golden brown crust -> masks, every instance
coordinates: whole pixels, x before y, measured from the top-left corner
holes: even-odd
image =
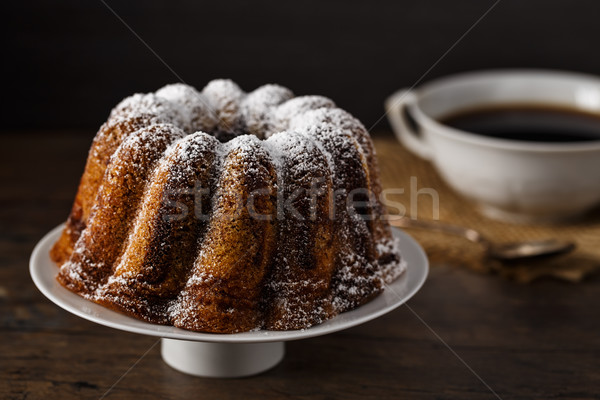
[[[334,256],[334,225],[329,216],[333,193],[333,179],[326,157],[310,138],[299,134],[290,133],[286,135],[275,135],[270,140],[272,145],[276,145],[282,153],[282,161],[279,185],[281,189],[278,194],[286,206],[281,208],[278,217],[278,232],[277,249],[272,271],[268,277],[264,295],[265,328],[275,330],[298,329],[319,323],[331,317],[335,312],[331,304],[331,282],[335,267]]]
[[[53,261],[61,265],[70,258],[75,244],[85,227],[109,162],[111,157],[123,141],[134,132],[149,125],[162,122],[162,119],[155,115],[149,114],[140,114],[133,116],[112,119],[102,125],[95,137],[89,152],[88,157],[71,212],[67,220],[65,228],[59,239],[52,248],[50,254]]]
[[[232,81],[213,81],[200,93],[180,83],[161,89],[165,98],[154,94],[130,96],[118,105],[95,137],[66,228],[51,251],[51,258],[61,266],[58,279],[67,288],[91,300],[143,320],[199,331],[223,333],[263,328],[281,330],[306,328],[367,302],[402,270],[398,251],[383,213],[376,160],[368,133],[358,121],[325,98],[314,96],[289,100],[290,90],[270,84],[247,96]],[[190,128],[199,125],[214,126],[214,132],[186,135]],[[223,119],[218,124],[203,115],[212,105]],[[255,136],[245,135],[245,130],[258,130]]]
[[[363,304],[382,290],[382,282],[377,273],[377,260],[375,244],[373,240],[368,217],[374,212],[372,203],[369,198],[370,189],[369,172],[365,165],[365,157],[357,140],[349,133],[340,133],[317,125],[308,132],[321,141],[325,150],[330,153],[336,164],[334,168],[336,179],[334,188],[336,195],[335,200],[335,212],[333,220],[335,224],[334,246],[336,250],[335,273],[332,279],[332,292],[334,305],[338,312],[344,312]]]
[[[247,136],[230,141],[231,149],[225,159],[208,230],[202,242],[202,246],[194,263],[194,270],[177,304],[173,324],[181,328],[220,333],[247,331],[261,325],[261,314],[258,306],[260,301],[264,278],[268,271],[276,245],[275,207],[273,199],[276,195],[276,171],[267,153],[259,144],[258,139]],[[252,193],[251,207],[247,207]],[[261,220],[255,216],[265,216]]]
[[[150,125],[131,134],[124,140],[108,161],[102,182],[98,189],[94,206],[89,212],[89,219],[84,230],[78,239],[69,262],[63,265],[58,276],[59,281],[66,287],[89,294],[105,281],[112,272],[130,231],[146,185],[155,165],[169,144],[185,135],[181,130],[171,125]],[[85,281],[85,285],[81,287],[81,281]]]
[[[142,315],[154,322],[168,323],[167,310],[170,301],[174,300],[183,288],[192,267],[197,249],[201,242],[207,228],[208,222],[197,214],[208,215],[210,208],[210,201],[197,203],[193,191],[202,188],[213,188],[212,177],[217,170],[216,139],[202,133],[189,136],[175,145],[165,156],[155,171],[130,237],[114,273],[114,279],[102,289],[100,301],[120,310],[131,314]]]
[[[357,159],[361,158],[363,166],[362,170],[366,175],[363,185],[358,187],[366,188],[370,196],[370,207],[361,211],[368,213],[367,224],[371,236],[368,241],[379,245],[375,247],[376,256],[385,282],[389,283],[399,275],[396,266],[400,264],[401,260],[397,250],[395,240],[392,235],[389,224],[386,218],[386,210],[381,201],[382,190],[379,177],[379,170],[375,151],[369,134],[361,122],[345,111],[338,108],[327,107],[320,109],[309,111],[299,118],[295,118],[290,121],[290,128],[314,130],[317,126],[326,126],[328,130],[334,129],[352,137],[353,142],[358,145],[359,151],[354,153]],[[334,153],[336,149],[331,146],[331,141],[325,141],[324,145],[332,147]],[[355,166],[359,171],[361,167]]]

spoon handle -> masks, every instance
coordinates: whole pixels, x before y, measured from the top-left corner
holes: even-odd
[[[408,217],[390,216],[391,218],[389,222],[393,226],[405,228],[415,228],[451,234],[463,237],[473,242],[481,244],[487,247],[490,247],[490,241],[477,231],[472,229],[436,221],[428,221],[406,218]]]

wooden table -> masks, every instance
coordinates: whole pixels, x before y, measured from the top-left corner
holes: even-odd
[[[2,339],[0,343],[0,399],[158,398],[259,399],[301,398],[320,399],[344,398],[406,399],[553,399],[600,399],[600,278],[594,277],[579,285],[544,280],[527,286],[445,265],[434,265],[426,285],[408,304],[381,318],[353,329],[322,337],[289,343],[285,360],[274,369],[257,377],[229,380],[195,378],[179,373],[162,363],[156,338],[120,332],[82,320],[56,307],[39,293],[28,275],[28,260],[34,244],[48,231],[65,219],[69,211],[92,137],[91,134],[43,133],[4,134],[0,139],[0,309]]]

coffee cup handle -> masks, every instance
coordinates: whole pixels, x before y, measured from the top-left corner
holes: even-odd
[[[402,89],[389,97],[385,103],[388,118],[391,124],[396,137],[412,152],[422,158],[427,160],[431,159],[431,152],[421,133],[421,128],[411,112],[411,108],[416,104],[416,95],[409,89]]]

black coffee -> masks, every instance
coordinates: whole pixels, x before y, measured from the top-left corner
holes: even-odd
[[[600,114],[565,108],[530,105],[511,105],[472,109],[456,113],[440,119],[441,123],[458,129],[490,137],[514,140],[540,142],[576,142],[600,140]]]

